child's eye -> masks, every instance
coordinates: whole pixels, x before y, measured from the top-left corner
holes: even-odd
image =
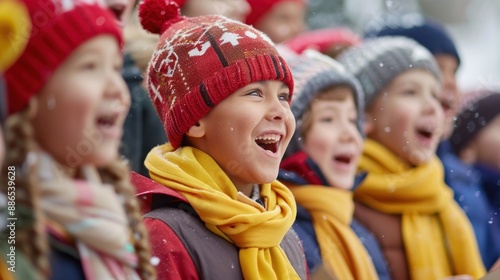
[[[278,97],[280,101],[283,101],[290,102],[291,98],[290,97],[290,93],[283,93],[278,96]]]
[[[320,117],[320,122],[324,122],[328,123],[333,122],[334,118],[333,120],[333,117],[322,117],[321,119]]]
[[[97,63],[93,61],[87,61],[89,62],[85,62],[81,64],[79,68],[83,70],[93,70],[97,68]]]
[[[404,93],[405,95],[409,95],[411,96],[416,95],[417,92],[414,90],[405,90]]]
[[[261,91],[259,90],[253,90],[245,94],[247,96],[251,96],[262,97],[263,96]]]

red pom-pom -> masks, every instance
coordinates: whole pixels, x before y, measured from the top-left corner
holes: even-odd
[[[180,9],[178,5],[174,1],[166,0],[145,0],[140,3],[138,8],[139,12],[139,16],[140,22],[144,29],[152,33],[156,34],[160,34],[173,24],[183,19],[180,14]]]

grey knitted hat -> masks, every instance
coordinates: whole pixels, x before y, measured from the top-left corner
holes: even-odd
[[[426,49],[413,40],[405,37],[381,37],[364,41],[361,45],[354,47],[342,54],[339,60],[347,69],[357,77],[364,91],[365,106],[369,106],[374,99],[375,96],[397,76],[403,72],[408,70],[417,69],[427,70],[440,80],[440,71],[431,53]]]
[[[346,85],[353,89],[355,102],[358,113],[358,123],[357,121],[358,130],[362,133],[361,125],[363,108],[363,94],[362,89],[357,79],[335,60],[314,50],[308,50],[299,55],[285,47],[281,46],[277,49],[289,66],[294,78],[294,93],[291,105],[291,109],[297,122],[297,127],[295,132],[285,154],[285,158],[302,149],[301,148],[300,140],[301,122],[304,112],[317,93],[332,86]]]
[[[456,119],[454,130],[449,140],[450,143],[454,151],[458,154],[472,141],[476,138],[480,131],[487,126],[494,119],[500,114],[500,89],[496,88],[487,88],[464,94],[462,100],[462,108]]]

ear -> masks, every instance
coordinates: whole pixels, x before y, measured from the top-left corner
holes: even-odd
[[[371,112],[365,112],[365,118],[363,123],[363,127],[364,133],[366,136],[370,136],[373,132],[375,128],[375,125],[374,120],[370,113]]]
[[[476,143],[473,141],[470,143],[464,148],[459,152],[459,156],[462,161],[468,164],[474,164],[477,160],[477,150]]]
[[[199,121],[192,126],[189,129],[186,133],[187,136],[194,138],[200,138],[204,136],[205,134],[205,127],[203,122],[201,121]]]

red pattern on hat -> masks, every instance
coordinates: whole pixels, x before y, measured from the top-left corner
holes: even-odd
[[[251,11],[247,16],[245,20],[245,23],[250,25],[254,25],[267,13],[272,9],[274,5],[280,2],[287,1],[293,1],[302,3],[306,4],[306,0],[247,0],[247,1],[251,7]]]
[[[155,0],[145,0],[139,7],[139,17],[144,28],[150,31],[163,30],[159,44],[153,55],[148,68],[148,86],[150,96],[164,125],[170,143],[176,148],[180,146],[185,132],[220,102],[239,89],[251,83],[266,80],[279,80],[287,84],[292,94],[293,90],[293,79],[287,64],[279,55],[270,39],[263,33],[249,26],[222,16],[204,16],[189,18],[171,16],[173,10],[178,11],[178,6],[171,1]]]
[[[32,23],[29,40],[25,49],[20,57],[5,73],[7,88],[8,116],[24,108],[32,97],[40,91],[44,84],[49,80],[53,73],[67,57],[83,43],[96,36],[104,34],[109,34],[115,37],[121,46],[122,42],[121,31],[112,13],[101,6],[96,2],[79,0],[64,1],[58,0],[23,0],[29,12]]]

